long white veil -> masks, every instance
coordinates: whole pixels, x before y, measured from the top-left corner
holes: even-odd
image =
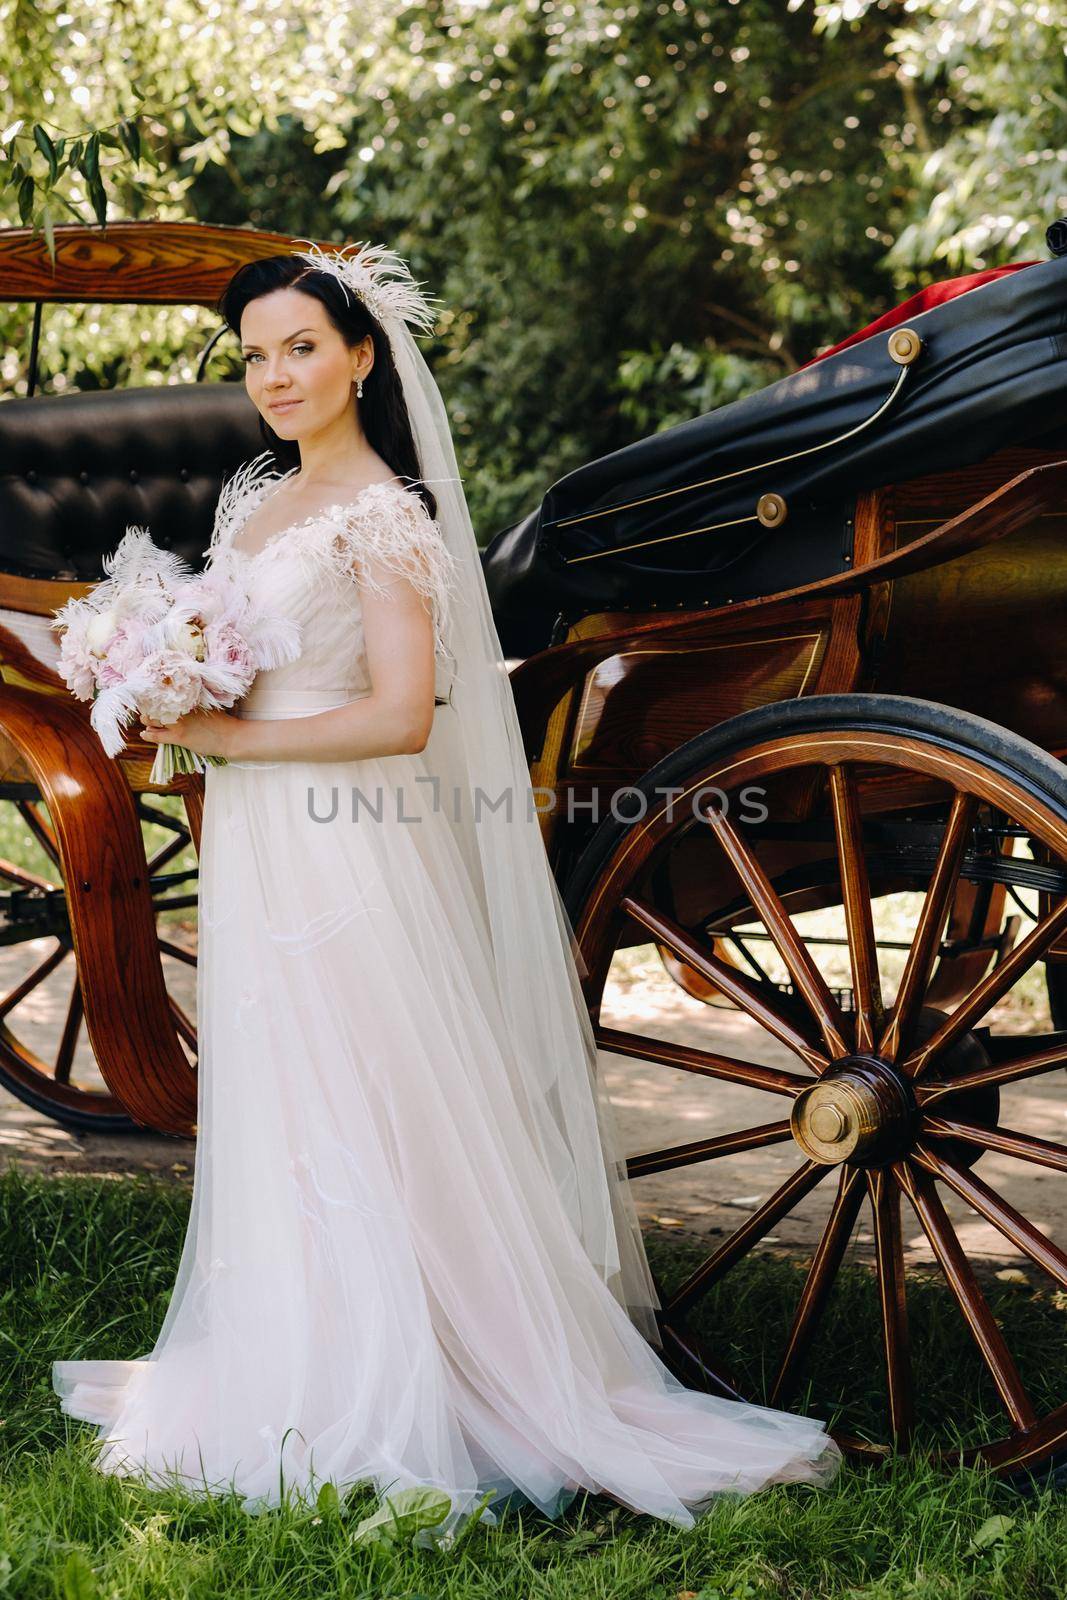
[[[434,316],[400,257],[380,246],[360,246],[358,259],[312,247],[294,252],[363,295],[387,334],[409,414],[423,479],[437,498],[437,523],[457,566],[457,597],[450,608],[445,642],[455,661],[450,705],[438,706],[425,757],[487,919],[497,991],[509,1032],[511,1058],[502,1063],[529,1118],[529,1125],[587,1255],[647,1339],[661,1342],[654,1314],[657,1300],[617,1139],[611,1102],[597,1070],[598,1052],[574,957],[573,932],[545,851],[503,650],[497,633],[443,398],[408,323],[425,323]]]

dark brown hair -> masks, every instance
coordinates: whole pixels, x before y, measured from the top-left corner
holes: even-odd
[[[374,366],[364,382],[364,394],[359,403],[360,422],[371,448],[421,497],[430,516],[436,518],[437,506],[433,492],[424,484],[407,408],[388,340],[379,322],[357,294],[350,292],[330,273],[317,269],[296,254],[281,254],[249,262],[238,269],[220,296],[216,311],[239,338],[242,315],[249,302],[280,289],[292,287],[322,302],[330,321],[351,349],[370,334],[374,348]],[[287,469],[299,463],[297,443],[280,438],[260,415],[259,429],[278,462]]]

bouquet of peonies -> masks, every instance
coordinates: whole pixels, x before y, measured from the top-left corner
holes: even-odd
[[[58,670],[75,697],[93,701],[89,719],[109,756],[115,757],[124,746],[123,728],[137,715],[167,724],[192,711],[229,708],[247,693],[257,672],[296,659],[300,653],[299,625],[289,617],[266,617],[253,609],[246,588],[229,572],[213,566],[198,574],[180,557],[155,545],[147,529],[129,526],[119,545],[102,563],[107,576],[87,596],[72,599],[53,613],[52,629],[62,629]],[[204,771],[206,762],[224,765],[224,756],[204,756],[172,743],[158,745],[149,781],[166,785],[177,772]]]

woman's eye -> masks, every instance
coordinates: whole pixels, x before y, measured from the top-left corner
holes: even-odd
[[[253,364],[258,362],[261,358],[259,352],[250,352],[243,357],[246,364]],[[301,351],[306,351],[311,352],[315,349],[313,345],[306,343],[302,343],[291,347],[294,354]]]

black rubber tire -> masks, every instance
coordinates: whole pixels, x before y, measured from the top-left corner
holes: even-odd
[[[74,1108],[57,1108],[56,1103],[43,1094],[37,1094],[13,1075],[0,1062],[0,1088],[62,1128],[75,1133],[87,1133],[116,1134],[124,1136],[155,1133],[123,1113],[94,1116],[90,1113],[82,1113]]]

